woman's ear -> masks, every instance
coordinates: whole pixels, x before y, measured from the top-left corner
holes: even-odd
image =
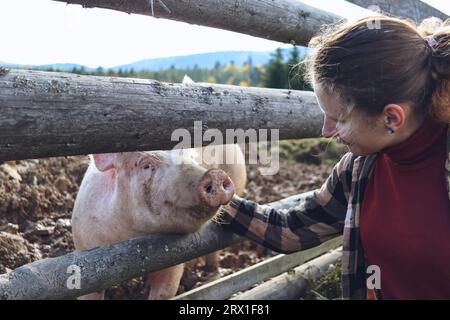
[[[398,131],[398,130],[404,126],[406,118],[406,114],[405,107],[397,104],[390,104],[386,105],[383,111],[383,116],[384,124],[386,128],[387,131],[391,130],[394,132]]]

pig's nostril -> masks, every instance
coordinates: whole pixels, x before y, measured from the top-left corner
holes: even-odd
[[[232,184],[230,179],[226,179],[223,183],[222,185],[225,190],[229,190],[231,188],[231,184]]]
[[[213,189],[211,185],[208,185],[206,188],[206,192],[208,193],[212,193]]]

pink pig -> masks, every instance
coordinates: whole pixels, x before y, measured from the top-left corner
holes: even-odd
[[[224,145],[223,150],[225,154],[233,152],[237,160],[236,164],[221,165],[213,164],[204,157],[199,161],[200,149],[187,149],[181,150],[98,154],[94,155],[81,184],[74,206],[72,218],[72,229],[74,242],[76,250],[83,250],[124,241],[131,238],[156,233],[193,233],[197,231],[216,214],[220,206],[229,202],[235,191],[234,180],[238,193],[243,190],[246,180],[244,157],[238,145]],[[185,265],[181,264],[149,274],[148,281],[150,288],[149,299],[168,299],[176,294]],[[103,299],[105,292],[95,292],[79,298],[85,299]]]

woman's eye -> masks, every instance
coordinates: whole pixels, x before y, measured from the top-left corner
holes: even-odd
[[[150,165],[148,164],[144,166],[143,169],[149,169],[150,167]]]

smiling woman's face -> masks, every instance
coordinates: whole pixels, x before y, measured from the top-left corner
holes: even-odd
[[[369,118],[361,112],[355,109],[350,112],[346,110],[337,97],[327,93],[318,86],[314,89],[320,107],[324,114],[324,121],[322,131],[322,136],[330,138],[335,137],[349,148],[351,152],[357,155],[366,155],[377,152],[386,147],[386,143],[383,138],[385,134],[385,127],[382,121],[382,116]]]

